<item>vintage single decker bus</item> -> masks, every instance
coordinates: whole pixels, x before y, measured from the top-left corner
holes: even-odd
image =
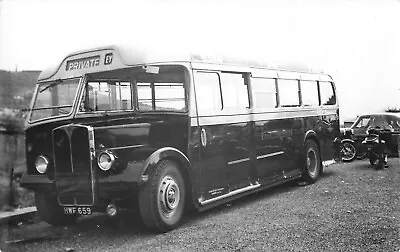
[[[132,210],[140,215],[145,225],[154,231],[166,232],[178,226],[186,210],[191,208],[201,211],[263,189],[292,180],[302,180],[308,183],[314,183],[323,171],[323,167],[334,160],[335,151],[333,141],[339,134],[339,109],[334,82],[328,74],[301,72],[288,69],[272,69],[258,63],[220,57],[208,57],[192,54],[178,54],[170,55],[150,50],[139,51],[123,46],[111,46],[69,54],[56,68],[41,72],[26,123],[26,148],[27,170],[21,181],[22,186],[34,191],[37,210],[43,220],[52,225],[72,224],[80,216],[102,211],[114,217],[122,210]]]

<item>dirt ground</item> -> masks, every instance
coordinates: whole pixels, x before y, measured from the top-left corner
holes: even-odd
[[[5,248],[11,251],[173,251],[391,251],[400,252],[400,166],[398,158],[389,159],[390,167],[384,170],[376,171],[369,166],[368,160],[355,161],[351,163],[340,163],[329,166],[319,181],[313,185],[301,186],[292,183],[279,186],[232,202],[205,212],[189,214],[179,228],[165,234],[157,234],[149,233],[140,222],[127,219],[116,221],[110,221],[102,215],[82,218],[76,225],[67,227],[52,227],[40,221],[33,223],[20,223],[10,226]]]

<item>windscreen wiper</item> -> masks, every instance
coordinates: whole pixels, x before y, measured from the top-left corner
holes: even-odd
[[[38,92],[41,93],[50,88],[63,82],[61,79],[58,79],[56,80],[52,83],[48,85]]]

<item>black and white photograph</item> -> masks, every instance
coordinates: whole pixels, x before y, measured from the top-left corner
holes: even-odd
[[[400,35],[400,0],[147,0],[0,0],[0,252],[41,251],[45,252],[128,251],[190,252],[195,251],[367,251],[400,252]]]

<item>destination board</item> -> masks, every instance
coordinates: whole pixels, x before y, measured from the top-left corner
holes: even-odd
[[[100,65],[100,56],[98,55],[96,56],[95,56],[84,58],[73,60],[67,61],[66,67],[66,71],[76,70],[89,68],[96,67]]]

